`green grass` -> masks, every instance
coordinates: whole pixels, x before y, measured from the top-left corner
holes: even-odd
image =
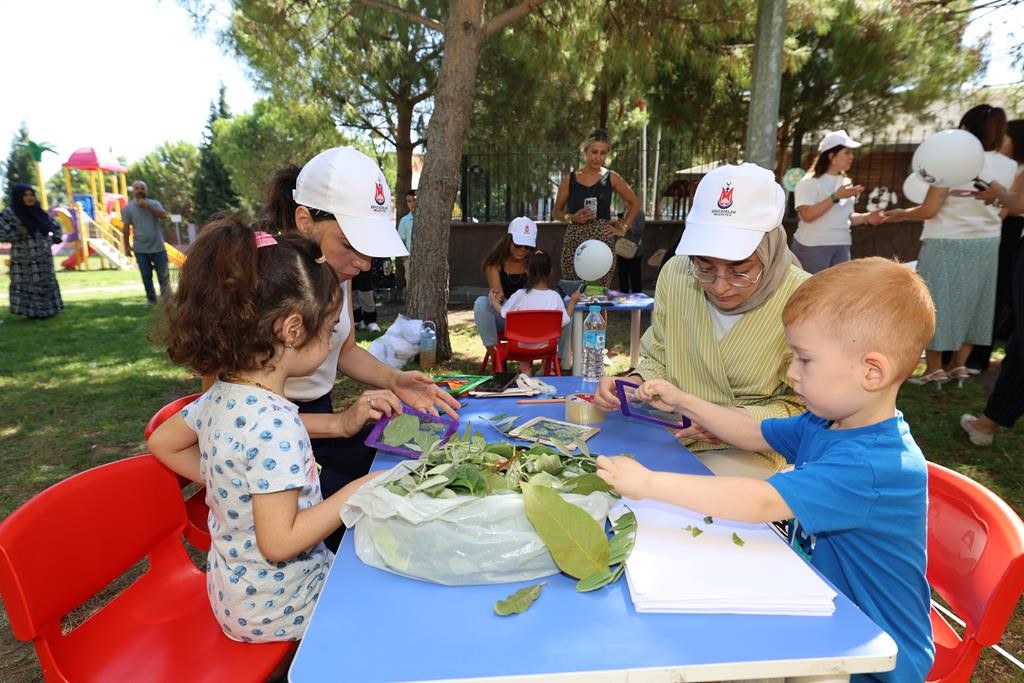
[[[198,390],[199,381],[169,363],[163,350],[146,340],[160,309],[147,307],[137,271],[112,271],[60,272],[58,276],[67,308],[59,317],[31,322],[7,313],[8,278],[0,271],[0,392],[4,407],[0,414],[0,516],[5,516],[40,490],[72,474],[109,461],[144,452],[143,429],[151,414],[172,399]],[[904,386],[899,404],[927,457],[982,482],[1019,510],[1024,509],[1024,477],[1020,465],[1024,444],[1024,429],[1000,430],[992,448],[971,447],[957,424],[960,413],[981,411],[987,391],[976,381],[968,381],[961,390],[948,385],[938,392],[931,386]],[[0,680],[15,682],[40,680],[39,669],[32,646],[14,641],[4,611],[0,615]],[[478,370],[483,352],[469,311],[453,311],[451,333],[454,357],[439,370],[465,372]],[[627,370],[629,315],[609,314],[608,343],[614,374]],[[991,652],[985,652],[975,681],[1024,681],[1024,675]],[[1024,614],[1019,606],[1002,645],[1020,659],[1024,654]],[[337,406],[346,405],[363,387],[343,378],[335,391]],[[385,328],[398,311],[386,305],[379,321]],[[358,331],[357,337],[364,346],[376,335]]]

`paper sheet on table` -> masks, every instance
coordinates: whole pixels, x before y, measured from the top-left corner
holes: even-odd
[[[625,501],[637,516],[637,535],[634,549],[627,563],[626,574],[631,596],[637,612],[681,612],[827,616],[833,613],[836,593],[766,524],[747,524],[716,519],[710,524],[705,523],[703,516],[682,508],[651,501]],[[695,537],[686,529],[689,525],[698,527],[704,532]],[[732,541],[734,532],[745,542],[741,547]]]

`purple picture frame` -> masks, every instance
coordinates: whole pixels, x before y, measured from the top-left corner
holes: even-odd
[[[626,380],[617,379],[615,382],[615,390],[620,402],[620,409],[624,416],[629,417],[674,429],[684,429],[691,426],[691,420],[685,416],[681,417],[681,422],[673,422],[630,411],[629,401],[626,395],[626,387],[638,388],[640,384]]]
[[[381,442],[384,429],[391,420],[392,416],[383,416],[373,428],[364,443],[366,446],[412,459],[419,459],[422,453],[402,446],[395,446]],[[440,438],[440,443],[444,444],[458,431],[459,423],[446,417],[438,416],[419,411],[403,404],[403,413],[416,416],[422,421],[429,421],[445,425],[445,430]]]

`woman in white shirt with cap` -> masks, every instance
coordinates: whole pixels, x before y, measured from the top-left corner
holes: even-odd
[[[455,419],[460,404],[423,373],[411,371],[402,372],[383,363],[355,343],[350,280],[371,267],[371,258],[409,255],[393,223],[391,195],[385,177],[374,161],[354,148],[340,147],[321,152],[300,169],[293,166],[279,170],[270,183],[262,228],[270,232],[298,232],[318,243],[325,258],[337,274],[346,301],[331,336],[331,351],[325,361],[311,376],[289,379],[285,386],[286,397],[297,404],[305,426],[311,437],[315,458],[321,466],[321,487],[325,497],[368,471],[376,451],[364,445],[368,425],[401,409],[402,402],[416,409],[433,413],[442,410]],[[334,413],[331,393],[339,373],[375,388],[363,392],[348,409]],[[326,541],[335,550],[343,529]]]
[[[830,266],[850,260],[852,239],[850,227],[860,225],[878,225],[886,219],[882,212],[854,213],[854,205],[864,186],[854,184],[847,175],[854,158],[854,151],[862,144],[849,137],[844,129],[827,133],[819,145],[819,154],[812,168],[797,185],[795,192],[795,206],[800,218],[791,248],[806,271],[813,274]]]
[[[782,221],[786,196],[771,172],[750,163],[717,168],[705,176],[698,185],[676,255],[663,266],[657,282],[652,323],[641,339],[641,360],[631,379],[638,382],[661,377],[687,392],[719,405],[730,406],[757,419],[794,415],[805,411],[804,403],[790,387],[787,372],[791,357],[783,327],[781,312],[794,290],[810,276],[800,269],[788,247]],[[675,435],[716,474],[733,474],[766,478],[786,465],[781,455],[753,453],[732,449],[696,424]],[[606,411],[620,408],[614,389],[614,378],[602,377],[594,403]]]

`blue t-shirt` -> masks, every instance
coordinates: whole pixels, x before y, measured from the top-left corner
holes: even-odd
[[[931,667],[934,655],[930,618],[930,592],[926,577],[927,495],[927,464],[900,413],[880,423],[856,429],[829,430],[830,423],[808,412],[794,417],[762,420],[760,431],[771,447],[796,466],[793,471],[774,475],[768,480],[785,500],[797,520],[794,540],[811,556],[811,564],[894,639],[899,650],[894,671],[850,677],[854,681],[878,680],[893,683],[922,683]]]

